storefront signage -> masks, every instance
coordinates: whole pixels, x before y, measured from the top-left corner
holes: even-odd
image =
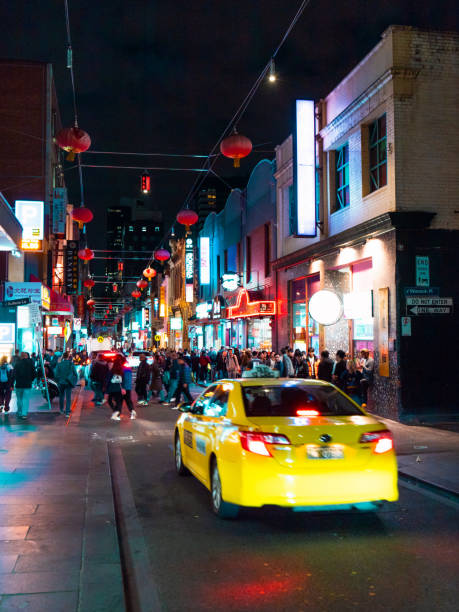
[[[379,306],[378,310],[379,344],[379,375],[383,377],[389,377],[390,373],[389,366],[389,297],[389,287],[378,289],[378,296]]]
[[[80,331],[81,329],[81,318],[74,318],[73,321],[73,327],[74,331]]]
[[[429,256],[416,256],[415,260],[416,264],[416,286],[421,287],[429,287],[430,283],[430,273]]]
[[[165,287],[161,285],[160,290],[160,299],[159,316],[161,317],[165,317],[166,315],[165,294]]]
[[[210,241],[208,237],[201,237],[200,240],[200,285],[210,285]]]
[[[210,316],[212,309],[212,302],[205,302],[196,305],[196,317],[199,319],[206,319],[210,318]]]
[[[156,318],[158,317],[159,307],[159,298],[157,297],[156,296],[153,300],[153,305],[154,317]]]
[[[48,327],[47,330],[48,335],[62,335],[63,331],[63,328],[60,326],[56,326],[58,327]]]
[[[170,329],[173,330],[181,330],[182,328],[182,318],[176,317],[172,317],[170,320]]]
[[[343,294],[343,301],[344,317],[347,319],[371,319],[373,316],[373,291],[368,291],[354,292],[346,294]]]
[[[10,282],[5,282],[5,301],[16,300],[22,298],[29,298],[31,303],[35,303],[41,306],[42,304],[42,292],[41,294],[42,287],[41,283],[35,282],[26,282],[22,283]]]
[[[17,309],[17,325],[18,329],[26,329],[31,327],[30,314],[30,310],[29,305],[25,306],[19,306]]]
[[[3,307],[7,306],[8,307],[13,307],[25,305],[32,303],[31,302],[30,296],[26,298],[22,298],[14,299],[7,301],[2,301],[0,304]]]
[[[51,302],[50,297],[50,292],[49,288],[43,285],[41,287],[41,303],[42,309],[47,310],[49,310]]]
[[[0,344],[13,343],[15,342],[15,323],[0,323]]]
[[[312,318],[320,324],[325,325],[332,325],[339,321],[343,315],[343,305],[339,296],[333,290],[320,290],[312,295],[309,301],[309,313]]]
[[[225,302],[224,303],[224,298],[221,296],[216,296],[213,301],[212,306],[212,318],[215,319],[220,319],[222,316],[222,308],[224,308]]]
[[[294,189],[296,208],[297,236],[316,236],[316,221],[315,166],[315,117],[314,100],[296,100],[296,129],[294,133]]]
[[[185,279],[188,284],[188,282],[192,283],[194,278],[194,259],[193,238],[187,238],[185,242]]]
[[[22,226],[23,230],[22,236],[23,240],[42,240],[44,237],[44,201],[15,200],[15,214]]]
[[[235,291],[240,285],[240,278],[239,274],[231,272],[227,272],[222,275],[221,279],[221,283],[222,287],[225,291]]]
[[[53,221],[52,228],[52,233],[60,235],[65,235],[66,210],[67,206],[67,188],[54,188],[53,193],[53,213],[52,217]]]
[[[41,252],[43,249],[43,245],[42,240],[34,239],[22,239],[21,242],[21,250],[26,251],[30,251]]]
[[[64,249],[64,279],[65,291],[67,295],[73,295],[77,293],[78,285],[78,241],[68,241],[67,245]]]
[[[84,318],[85,312],[85,299],[84,295],[80,294],[77,299],[77,313],[80,318]],[[115,314],[115,309],[113,309]]]
[[[242,289],[238,295],[236,305],[227,309],[227,316],[229,319],[246,317],[275,315],[275,301],[265,300],[251,301],[247,289]]]

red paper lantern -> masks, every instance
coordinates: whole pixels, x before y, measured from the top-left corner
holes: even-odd
[[[93,299],[88,299],[86,303],[89,308],[92,308],[94,306],[95,302],[95,300]]]
[[[138,281],[137,282],[136,284],[138,288],[142,290],[148,286],[148,282],[146,280],[142,279]]]
[[[249,155],[252,150],[252,142],[245,136],[237,133],[235,128],[234,133],[222,140],[220,144],[220,152],[226,157],[233,159],[233,165],[235,168],[240,167],[240,159]]]
[[[85,207],[81,207],[72,209],[71,215],[72,219],[77,222],[80,230],[82,229],[84,224],[90,222],[93,218],[93,214],[91,210]]]
[[[166,249],[161,248],[156,251],[154,256],[156,260],[161,262],[163,261],[167,261],[170,257],[170,252]]]
[[[94,258],[94,253],[91,249],[87,248],[78,251],[78,257],[84,261],[86,263],[90,260]]]
[[[141,296],[141,292],[137,290],[135,290],[131,292],[132,297],[133,297],[137,299],[138,298]]]
[[[151,281],[152,278],[156,276],[156,270],[155,270],[152,268],[148,267],[143,271],[143,275],[149,280],[147,281]]]
[[[60,130],[56,136],[56,142],[60,148],[68,152],[66,159],[73,162],[75,158],[75,154],[84,152],[84,151],[88,150],[91,144],[91,140],[88,134],[83,130],[77,127],[70,128],[64,128]]]
[[[83,284],[84,284],[84,286],[91,289],[95,285],[95,281],[92,279],[89,278],[85,280]]]
[[[195,224],[198,220],[198,216],[196,212],[188,209],[184,209],[179,212],[177,216],[177,220],[180,224],[185,225],[187,233],[189,232],[190,226]]]

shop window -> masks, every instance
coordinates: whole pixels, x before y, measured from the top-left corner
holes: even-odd
[[[284,190],[285,198],[288,203],[289,219],[289,235],[297,235],[297,211],[295,202],[293,185],[291,185]]]
[[[350,205],[349,180],[349,147],[347,143],[335,152],[335,188],[336,190],[335,195],[334,212],[345,208]]]
[[[313,346],[318,354],[319,346],[319,327],[317,322],[309,316],[308,307],[309,298],[320,289],[320,275],[312,276],[292,281],[291,287],[292,295],[292,344],[294,348],[305,352],[309,346]]]
[[[374,192],[387,184],[387,141],[386,118],[386,114],[384,114],[369,126],[369,169],[370,173],[369,180],[369,184],[370,192]]]

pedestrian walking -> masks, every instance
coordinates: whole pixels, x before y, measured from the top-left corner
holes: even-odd
[[[361,382],[362,374],[357,369],[355,363],[352,359],[347,360],[346,369],[342,375],[343,385],[343,389],[346,394],[357,403],[360,405],[361,401],[360,382]]]
[[[36,372],[31,359],[27,352],[22,352],[19,359],[15,364],[13,368],[17,405],[17,416],[22,419],[27,419],[29,406],[29,395],[32,383],[36,376]]]
[[[151,375],[151,370],[148,364],[146,359],[146,355],[142,353],[139,357],[140,361],[137,372],[135,388],[138,400],[137,403],[139,405],[148,405],[147,396],[147,387],[150,381]]]
[[[208,371],[210,363],[210,359],[207,355],[205,350],[202,350],[201,354],[199,358],[199,380],[203,382],[205,384],[207,380]]]
[[[155,395],[162,403],[164,400],[163,385],[162,372],[160,366],[160,361],[159,356],[155,355],[153,362],[151,366],[151,376],[150,389],[153,395]]]
[[[89,376],[91,387],[94,393],[93,401],[95,405],[101,405],[105,403],[104,394],[109,369],[107,362],[102,358],[102,353],[98,353],[90,368]]]
[[[178,383],[177,390],[175,395],[176,399],[176,407],[180,403],[182,392],[190,403],[193,401],[193,397],[191,395],[189,387],[192,381],[191,374],[191,368],[185,360],[183,355],[179,355],[178,360]]]
[[[226,371],[229,378],[236,378],[240,370],[239,362],[236,354],[233,354],[233,349],[229,347],[227,354],[225,362]]]
[[[289,355],[288,348],[283,348],[281,351],[282,356],[281,359],[282,362],[281,377],[294,377],[294,369],[292,361],[290,354],[293,356],[293,352],[291,350]]]
[[[63,355],[61,360],[56,365],[54,374],[56,382],[59,387],[59,401],[60,413],[68,417],[70,415],[71,399],[72,390],[76,385],[78,381],[78,376],[76,368],[73,362],[72,354],[66,350]],[[65,401],[65,410],[64,407],[64,399]]]
[[[122,400],[125,393],[125,389],[123,389],[123,377],[124,371],[123,370],[124,356],[118,355],[115,359],[112,367],[108,375],[107,385],[108,403],[112,410],[111,420],[121,421]]]
[[[134,408],[131,395],[132,387],[132,370],[128,363],[124,362],[122,365],[123,370],[122,381],[122,406],[124,401],[130,413],[130,419],[132,420],[136,419],[137,415],[136,411]]]
[[[14,373],[12,365],[8,363],[8,359],[6,355],[3,355],[0,361],[0,412],[8,413],[10,409],[9,405],[14,384]]]
[[[324,381],[330,382],[332,381],[333,361],[329,357],[329,351],[325,350],[321,352],[321,358],[319,362],[318,367],[317,378]]]
[[[166,399],[164,403],[166,405],[170,405],[171,401],[175,398],[176,391],[178,386],[179,378],[179,366],[177,354],[174,350],[171,354],[171,363],[169,371],[170,378],[168,391]]]

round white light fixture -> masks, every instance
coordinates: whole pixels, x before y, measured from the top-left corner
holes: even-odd
[[[309,300],[309,315],[320,324],[325,325],[331,325],[337,322],[343,316],[343,305],[339,296],[333,290],[320,290],[312,295],[312,296]]]

